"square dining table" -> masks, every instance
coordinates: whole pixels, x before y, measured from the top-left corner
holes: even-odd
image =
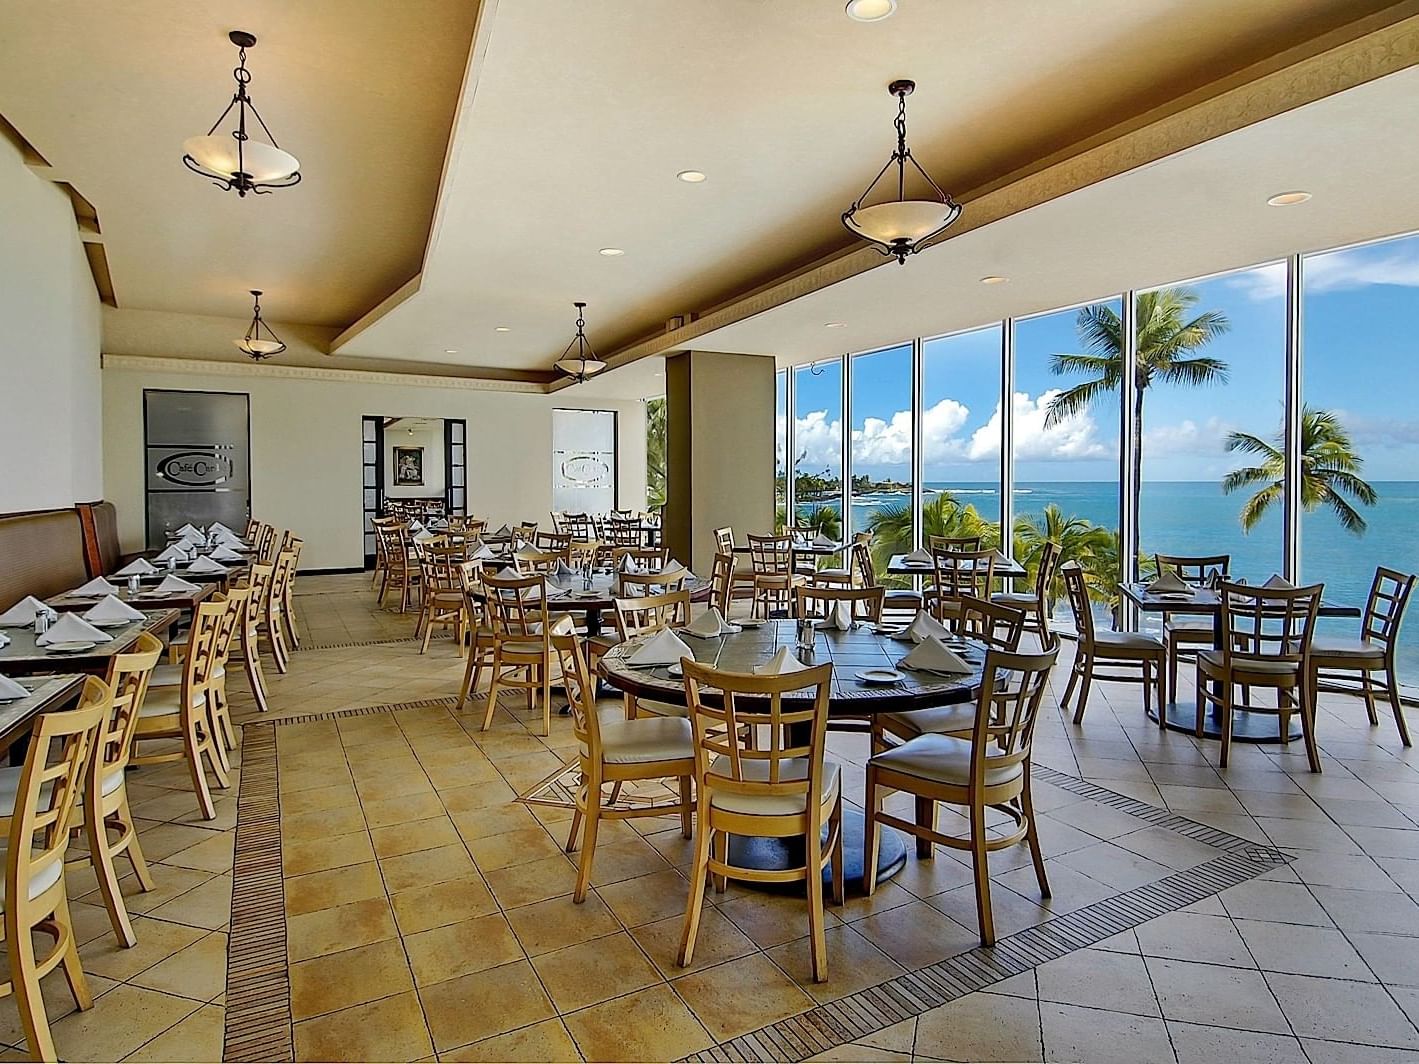
[[[75,652],[52,651],[36,644],[36,635],[32,627],[8,627],[0,629],[9,639],[8,645],[0,648],[0,673],[14,678],[52,672],[73,672],[101,675],[105,673],[112,657],[128,651],[143,633],[165,634],[179,618],[181,612],[174,607],[145,613],[144,619],[119,628],[104,630],[111,638],[88,649]]]
[[[29,692],[27,697],[11,701],[0,701],[0,754],[6,753],[20,739],[28,735],[36,717],[47,711],[65,708],[77,698],[83,687],[85,677],[84,673],[69,672],[65,673],[39,675],[16,680]]]
[[[203,582],[193,580],[187,581],[197,586],[196,592],[183,591],[158,594],[151,581],[146,589],[140,581],[140,590],[136,595],[128,591],[126,578],[115,593],[115,597],[136,609],[145,611],[169,609],[178,610],[190,610],[220,590],[219,584],[210,580]],[[45,603],[58,612],[78,612],[90,609],[103,599],[103,595],[76,595],[71,591],[47,599]]]

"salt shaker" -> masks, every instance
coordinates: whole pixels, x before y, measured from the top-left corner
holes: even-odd
[[[167,568],[169,572],[175,571],[176,567],[176,556],[169,556],[166,561]]]
[[[814,634],[813,621],[809,618],[799,618],[796,623],[796,649],[800,651],[811,651],[814,644]]]
[[[139,592],[140,582],[138,574],[134,573],[129,575],[127,581],[128,590],[130,595],[135,595]]]
[[[44,634],[48,631],[50,623],[49,612],[45,609],[38,609],[35,614],[34,624],[35,632],[37,637]]]

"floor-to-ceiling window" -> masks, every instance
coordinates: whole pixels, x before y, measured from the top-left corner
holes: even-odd
[[[836,540],[843,534],[842,403],[842,359],[828,360],[794,369],[794,418],[792,463],[794,482],[795,525],[815,527]]]
[[[1363,607],[1377,564],[1410,573],[1419,571],[1419,415],[1415,399],[1419,383],[1419,236],[1408,237],[1305,257],[1303,265],[1303,410],[1300,435],[1302,462],[1300,577],[1306,582],[1325,582],[1327,599]],[[1399,662],[1406,683],[1419,682],[1419,619],[1413,616],[1401,630]],[[1324,632],[1356,635],[1357,620],[1321,621]],[[1258,465],[1275,466],[1276,459],[1268,453]]]
[[[1063,561],[1077,561],[1085,569],[1092,597],[1102,615],[1118,608],[1119,370],[1124,354],[1121,339],[1122,298],[1115,297],[1068,309],[1014,321],[1014,380],[1011,427],[1013,446],[1013,545],[1016,556],[1032,574],[1043,544],[1051,539],[1061,545]],[[1057,610],[1065,609],[1062,581],[1055,581],[1054,598]]]
[[[787,395],[788,369],[776,372],[775,394],[775,531],[781,530],[787,522],[787,441],[788,424]]]
[[[857,355],[849,358],[849,388],[851,421],[849,518],[846,534],[874,530],[880,539],[910,544],[912,528],[913,448],[912,345],[908,344],[880,351]]]

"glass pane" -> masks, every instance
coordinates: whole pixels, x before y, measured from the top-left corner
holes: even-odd
[[[1301,575],[1306,582],[1324,582],[1326,600],[1363,608],[1376,567],[1381,565],[1407,573],[1419,572],[1419,418],[1412,399],[1419,384],[1419,341],[1414,326],[1419,310],[1419,235],[1306,257],[1303,272],[1304,367],[1303,394],[1307,410],[1301,439],[1310,459],[1301,523]],[[1412,614],[1401,627],[1397,661],[1401,681],[1419,684],[1419,624]],[[1355,619],[1323,619],[1318,630],[1327,635],[1357,637],[1360,622]]]
[[[647,508],[658,512],[665,505],[667,489],[667,410],[664,396],[646,400],[646,453],[647,457],[646,484]]]
[[[377,490],[368,488],[363,490],[363,508],[368,511],[373,511],[377,509],[378,501],[378,494]]]
[[[453,443],[450,448],[450,459],[456,465],[463,465],[465,458],[464,452],[465,450],[464,445],[460,443]]]
[[[904,526],[908,544],[911,536],[912,455],[913,439],[912,400],[912,346],[906,345],[882,351],[855,356],[850,359],[850,386],[852,418],[850,500],[848,534],[887,527],[899,530]]]
[[[455,465],[452,471],[452,486],[457,487],[463,487],[464,483],[465,471],[463,465]]]
[[[376,426],[375,422],[367,419],[362,419],[362,442],[372,442],[376,440]]]
[[[787,403],[786,396],[788,370],[781,370],[776,373],[775,386],[776,391],[775,424],[775,531],[781,531],[786,522],[787,499],[786,494],[787,487],[786,470]]]
[[[460,445],[465,442],[466,427],[466,423],[460,420],[449,422],[451,433],[451,441]]]
[[[373,464],[378,462],[378,451],[377,446],[373,443],[363,443],[363,462],[367,464]]]
[[[1279,490],[1272,505],[1253,501],[1257,489],[1266,486],[1244,472],[1256,466],[1255,445],[1271,446],[1281,430],[1284,408],[1285,356],[1285,265],[1275,264],[1166,287],[1137,294],[1139,379],[1138,410],[1141,471],[1139,542],[1143,573],[1151,574],[1154,555],[1229,556],[1231,575],[1260,583],[1283,566],[1283,515]]]
[[[1122,358],[1117,337],[1122,300],[1114,299],[1019,320],[1015,327],[1015,380],[1012,400],[1014,481],[1012,545],[1016,556],[1031,576],[1044,543],[1052,539],[1061,545],[1063,561],[1076,560],[1085,568],[1095,606],[1106,626],[1118,602],[1118,391],[1116,385],[1090,386],[1105,366]],[[1056,615],[1067,612],[1062,581],[1053,589]],[[1114,321],[1114,340],[1095,325]]]
[[[794,467],[795,489],[795,526],[812,526],[835,540],[842,535],[842,440],[841,403],[842,359],[835,359],[795,369],[795,445]]]
[[[377,467],[367,465],[363,467],[363,486],[372,488],[376,486],[377,476]]]

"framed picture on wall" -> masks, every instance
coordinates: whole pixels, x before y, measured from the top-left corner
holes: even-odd
[[[424,447],[401,447],[395,446],[393,450],[394,464],[394,486],[424,486]]]

